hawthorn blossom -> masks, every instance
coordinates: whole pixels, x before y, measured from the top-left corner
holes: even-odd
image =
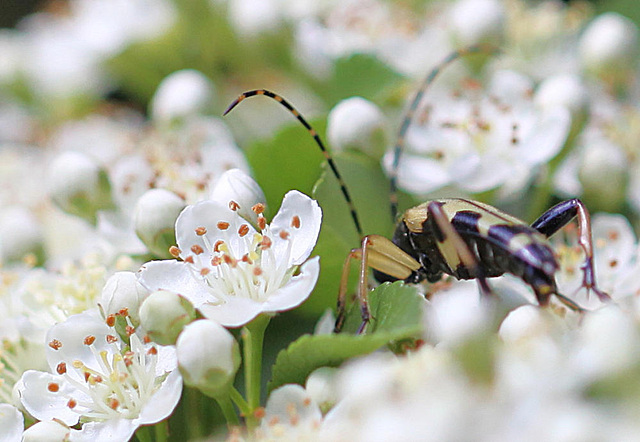
[[[17,387],[22,405],[35,418],[42,421],[55,419],[70,427],[82,423],[81,430],[73,432],[72,440],[128,440],[139,426],[157,423],[170,415],[177,404],[182,390],[182,379],[177,369],[177,362],[174,348],[144,344],[135,332],[129,336],[129,345],[122,341],[113,327],[109,326],[94,310],[88,310],[52,327],[47,334],[47,356],[50,372],[30,370],[24,373]]]
[[[306,299],[315,285],[319,272],[318,257],[307,260],[317,240],[320,228],[321,210],[316,202],[298,191],[290,191],[285,195],[280,210],[269,225],[263,215],[264,204],[256,204],[251,208],[257,215],[257,230],[238,213],[243,207],[231,197],[227,205],[215,200],[202,201],[184,209],[176,221],[177,248],[173,250],[174,256],[182,260],[151,261],[143,265],[139,275],[141,283],[152,291],[162,289],[176,292],[188,299],[205,316],[229,327],[240,327],[262,313],[273,313],[294,308]]]
[[[570,129],[571,117],[567,108],[562,106],[540,109],[535,106],[532,93],[534,84],[526,77],[513,71],[498,71],[493,76],[486,92],[478,95],[477,84],[467,84],[465,89],[439,99],[436,106],[429,106],[418,115],[414,124],[409,129],[406,136],[406,149],[400,159],[398,170],[399,186],[412,193],[424,195],[446,186],[453,186],[468,192],[481,192],[500,187],[505,196],[513,195],[522,190],[535,175],[536,171],[559,152],[563,146]],[[385,155],[384,164],[388,171],[393,168],[393,151]]]

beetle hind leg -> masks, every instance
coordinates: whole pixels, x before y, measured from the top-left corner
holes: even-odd
[[[583,281],[582,285],[589,291],[595,293],[602,302],[606,302],[611,301],[611,297],[606,293],[597,287],[593,262],[593,240],[589,213],[585,205],[578,199],[571,199],[560,203],[550,209],[540,216],[531,226],[547,237],[551,236],[562,228],[577,216],[578,220],[579,234],[579,243],[585,254],[585,260],[581,268],[583,272]]]

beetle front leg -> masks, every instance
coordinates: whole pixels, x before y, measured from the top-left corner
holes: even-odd
[[[610,301],[611,297],[606,293],[597,288],[593,263],[593,243],[591,226],[589,213],[585,205],[578,199],[571,199],[560,203],[550,209],[540,216],[531,226],[532,227],[547,237],[551,236],[562,228],[577,216],[579,229],[579,243],[585,254],[585,261],[582,267],[583,273],[583,285],[586,289],[594,292],[602,302]]]
[[[362,238],[361,248],[351,250],[344,263],[337,306],[337,317],[334,332],[337,333],[341,331],[346,317],[346,295],[348,288],[348,281],[351,259],[360,259],[360,267],[357,294],[360,306],[362,322],[357,332],[359,334],[363,332],[370,320],[371,316],[368,303],[368,296],[367,277],[369,267],[382,272],[397,280],[405,280],[421,267],[418,262],[388,239],[379,235],[369,235]]]

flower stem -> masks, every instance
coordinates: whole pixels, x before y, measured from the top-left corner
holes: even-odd
[[[240,422],[233,405],[230,395],[224,395],[216,398],[216,402],[217,401],[222,411],[228,426],[239,426]]]
[[[231,387],[229,392],[230,398],[235,404],[238,408],[243,416],[249,415],[251,411],[248,403],[236,388]]]
[[[154,438],[155,442],[164,442],[168,441],[168,423],[166,419],[154,425]]]
[[[251,430],[256,427],[258,422],[253,413],[260,407],[262,372],[262,356],[264,333],[271,317],[264,315],[260,315],[244,327],[242,334],[243,343],[245,387],[249,411],[246,416],[248,428]]]

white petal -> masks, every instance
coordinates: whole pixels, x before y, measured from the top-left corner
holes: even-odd
[[[138,419],[140,425],[145,425],[154,424],[170,416],[180,399],[183,385],[182,377],[177,369],[169,374],[160,387],[151,397],[141,411]]]
[[[257,316],[263,311],[262,303],[257,302],[247,298],[228,296],[225,303],[217,305],[210,303],[205,303],[199,307],[200,312],[207,318],[214,320],[227,327],[239,327],[244,325],[249,322]]]
[[[141,268],[138,274],[138,277],[141,284],[151,291],[163,289],[177,293],[183,296],[191,302],[196,308],[206,302],[211,300],[211,294],[207,286],[202,280],[198,280],[189,269],[186,263],[173,260],[165,260],[161,261],[153,261],[145,263]]]
[[[542,163],[552,158],[560,151],[564,144],[569,133],[571,122],[571,115],[567,108],[563,107],[557,107],[540,116],[517,150],[517,154],[519,159],[527,164],[533,165]]]
[[[107,421],[97,422],[89,422],[84,424],[81,430],[72,430],[70,437],[70,442],[82,442],[109,441],[127,441],[132,437],[139,425],[136,420],[126,419],[112,419]]]
[[[412,193],[421,194],[429,193],[450,183],[450,177],[443,164],[435,160],[415,155],[405,154],[400,159],[398,170],[398,186]],[[391,155],[385,155],[385,166],[388,162],[387,170],[391,170]]]
[[[18,391],[24,408],[34,417],[39,420],[49,420],[56,419],[64,423],[69,426],[75,425],[78,421],[80,416],[81,410],[72,410],[67,405],[69,398],[72,397],[79,401],[86,401],[90,403],[92,399],[77,390],[61,376],[32,370],[28,370],[22,376]],[[58,392],[50,392],[49,385],[54,383],[59,386]]]
[[[265,417],[262,422],[267,425],[275,418],[284,423],[289,422],[294,407],[296,418],[299,418],[295,425],[309,425],[314,426],[320,424],[322,417],[321,411],[318,406],[304,388],[296,384],[287,384],[273,391],[270,395],[265,408]]]
[[[306,260],[315,246],[320,229],[322,218],[322,212],[316,201],[298,191],[293,190],[287,193],[284,197],[281,207],[270,225],[271,230],[274,234],[274,245],[276,256],[281,256],[282,251],[288,247],[287,241],[292,241],[288,265],[298,265]],[[281,240],[278,235],[281,231],[286,231],[290,233],[288,240]],[[299,219],[299,228],[293,227],[293,220],[296,215]]]
[[[319,275],[320,268],[319,261],[319,257],[316,256],[305,263],[300,268],[300,273],[292,278],[287,284],[270,295],[266,302],[264,303],[262,308],[264,312],[275,312],[288,310],[296,307],[306,300],[315,286]]]
[[[47,345],[46,349],[47,361],[52,372],[55,372],[59,363],[64,362],[68,364],[72,361],[79,360],[89,367],[95,370],[101,370],[101,363],[96,360],[96,352],[105,351],[112,353],[118,349],[107,342],[107,336],[114,333],[95,310],[89,310],[82,313],[70,316],[66,321],[57,324],[50,328],[45,341],[50,344],[54,339],[62,343],[61,347],[56,350]],[[68,370],[67,374],[83,382],[85,381],[76,370]],[[95,340],[91,347],[85,344],[84,339],[89,336],[94,336]]]
[[[0,404],[0,442],[16,442],[20,441],[24,427],[24,418],[21,412],[12,405],[2,403],[4,404]]]
[[[257,223],[257,214],[250,209],[255,205],[259,203],[266,204],[266,198],[260,186],[246,173],[239,169],[231,169],[226,172],[219,178],[210,194],[210,199],[218,202],[223,205],[228,205],[231,200],[240,205],[238,212],[240,216],[251,221],[255,226]]]

